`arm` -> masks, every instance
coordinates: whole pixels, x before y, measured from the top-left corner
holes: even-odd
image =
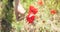
[[[15,0],[15,10],[16,18],[20,17],[19,18],[22,16],[24,16],[25,11],[23,7],[20,3],[20,0]],[[21,16],[19,16],[20,13]]]
[[[14,7],[16,18],[18,18],[18,14],[19,15],[17,11],[18,1],[19,0],[14,0],[15,2],[15,7]]]

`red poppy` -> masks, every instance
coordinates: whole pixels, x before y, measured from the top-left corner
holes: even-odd
[[[34,14],[33,13],[29,13],[31,14],[28,14],[26,18],[28,23],[33,23],[33,22],[35,18]]]
[[[42,0],[38,0],[38,4],[42,6],[43,5],[43,1]]]
[[[52,9],[51,12],[51,14],[56,14],[56,10]]]
[[[38,9],[31,5],[29,8],[29,13],[33,12],[31,13],[36,14],[38,11]]]

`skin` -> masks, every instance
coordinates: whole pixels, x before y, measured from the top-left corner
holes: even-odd
[[[14,9],[15,7],[14,11],[15,9],[16,18],[18,18],[19,13],[17,11],[18,0],[15,0],[15,5]]]
[[[15,7],[14,8],[16,17],[17,21],[18,19],[24,16],[24,14],[21,14],[22,13],[18,12],[17,7],[20,1],[21,0],[15,0]],[[20,14],[21,16],[18,15]],[[22,18],[22,19],[23,19],[24,18]]]

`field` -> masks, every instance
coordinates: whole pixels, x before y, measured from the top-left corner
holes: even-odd
[[[15,5],[14,6],[15,2],[14,1],[12,2],[13,1],[9,2],[8,0],[4,1],[6,0],[2,0],[1,2],[0,0],[0,26],[1,30],[0,28],[1,32],[60,32],[60,0],[21,0],[20,3],[22,5],[26,12],[25,11],[24,18],[21,20],[17,21],[14,7]],[[29,14],[31,17],[31,18],[29,18]],[[21,14],[18,15],[21,16]],[[31,16],[31,15],[32,15],[33,16]],[[22,17],[23,17],[23,16],[22,15]],[[20,18],[19,17],[19,19],[20,19]]]

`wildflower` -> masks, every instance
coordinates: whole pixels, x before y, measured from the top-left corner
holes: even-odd
[[[26,18],[28,23],[33,23],[33,22],[35,18],[34,14],[33,13],[29,13],[31,14],[28,14]]]
[[[29,9],[29,13],[33,12],[31,13],[36,14],[38,11],[38,9],[33,6],[30,6]]]
[[[51,14],[56,14],[56,10],[52,9],[51,12]]]

